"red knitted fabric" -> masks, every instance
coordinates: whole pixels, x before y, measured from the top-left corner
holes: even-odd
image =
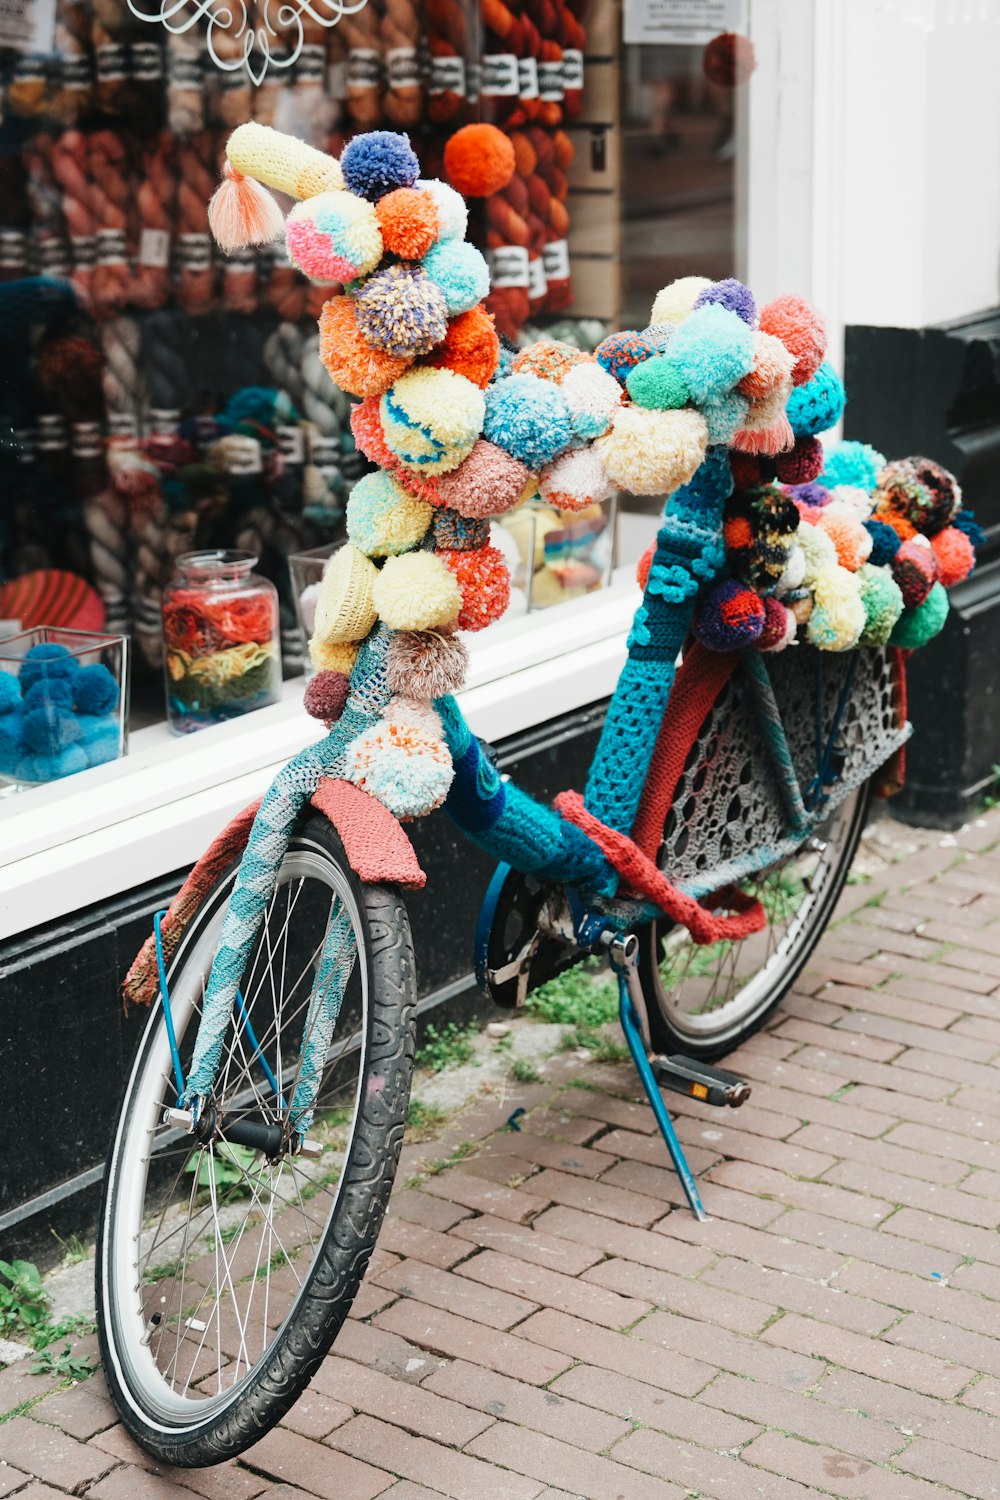
[[[655,904],[674,922],[684,926],[697,944],[710,944],[724,940],[738,941],[764,929],[768,918],[760,901],[734,891],[728,898],[738,909],[730,915],[719,917],[671,884],[648,856],[637,847],[629,837],[605,826],[585,809],[582,795],[576,792],[563,792],[555,800],[555,807],[567,820],[579,827],[598,846],[632,891]]]
[[[902,744],[878,771],[873,782],[873,794],[884,799],[894,796],[904,788],[906,776],[906,745]],[[890,648],[892,676],[893,704],[896,727],[900,729],[906,725],[908,715],[906,666],[910,652],[901,648]]]
[[[351,867],[363,881],[371,883],[392,883],[407,889],[421,889],[426,883],[426,875],[420,865],[410,840],[395,816],[373,797],[345,780],[327,778],[321,781],[311,800],[313,805],[333,823],[342,841]]]

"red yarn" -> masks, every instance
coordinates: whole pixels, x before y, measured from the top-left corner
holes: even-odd
[[[636,571],[637,581],[640,587],[645,590],[656,549],[656,543],[655,539],[649,545],[638,561]]]
[[[474,550],[437,549],[435,555],[455,576],[462,594],[462,607],[457,620],[458,629],[473,630],[483,629],[501,617],[508,607],[510,596],[510,576],[504,556],[496,547],[487,546]]]
[[[948,589],[968,576],[975,565],[975,550],[968,536],[959,527],[949,526],[934,534],[929,540],[940,567],[940,581]]]
[[[815,437],[805,437],[797,439],[793,448],[787,452],[776,455],[774,460],[778,480],[785,484],[795,486],[810,483],[817,479],[824,466],[824,451],[820,440]]]

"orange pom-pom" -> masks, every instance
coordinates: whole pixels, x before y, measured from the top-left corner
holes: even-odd
[[[907,541],[917,534],[916,528],[909,519],[897,511],[887,503],[880,502],[873,512],[872,519],[882,522],[893,528],[902,541]]]
[[[794,385],[800,385],[811,379],[822,362],[827,348],[825,325],[819,312],[802,297],[786,295],[775,299],[764,307],[760,314],[759,324],[761,331],[777,337],[796,358],[791,378]]]
[[[423,362],[434,367],[445,367],[465,377],[482,388],[486,387],[499,365],[499,340],[492,316],[481,307],[476,307],[450,320],[445,338]]]
[[[495,547],[488,546],[474,550],[438,550],[435,555],[455,576],[462,594],[462,607],[457,621],[458,629],[481,630],[501,617],[508,607],[510,596],[510,576],[503,554]]]
[[[438,239],[440,226],[438,212],[431,194],[418,188],[404,187],[392,191],[379,200],[375,207],[375,215],[379,225],[385,250],[406,259],[419,260]]]
[[[444,155],[445,172],[450,183],[465,196],[484,197],[501,191],[509,182],[515,169],[515,152],[510,140],[492,124],[476,123],[465,126],[454,134],[446,144]]]
[[[350,420],[351,428],[357,448],[374,464],[392,474],[409,493],[436,505],[442,504],[434,476],[423,476],[408,468],[387,445],[381,422],[379,395],[372,395],[353,407]]]
[[[265,245],[281,237],[285,228],[284,216],[277,202],[258,181],[238,171],[226,160],[223,180],[209,201],[208,220],[213,236],[226,254],[233,254],[252,245]]]
[[[411,361],[374,348],[366,341],[358,329],[353,301],[344,295],[330,299],[325,305],[319,320],[319,350],[321,359],[335,385],[350,394],[363,397],[382,395],[408,367]]]
[[[948,589],[968,576],[975,565],[975,549],[967,534],[957,527],[948,526],[929,538],[931,546],[940,566],[940,581]]]
[[[649,545],[638,561],[636,569],[637,581],[641,589],[645,590],[649,574],[656,551],[656,543],[655,539]]]

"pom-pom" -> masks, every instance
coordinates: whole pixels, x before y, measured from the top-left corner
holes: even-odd
[[[716,651],[733,651],[753,644],[762,634],[765,622],[765,606],[760,597],[753,591],[734,579],[725,579],[711,587],[699,602],[695,612],[693,625],[695,636],[706,648]]]
[[[377,799],[397,818],[412,818],[426,815],[444,801],[454,775],[451,758],[444,741],[412,724],[384,720],[365,731],[352,742],[347,753],[347,776],[356,785]]]
[[[734,89],[747,83],[756,66],[755,50],[750,38],[740,33],[724,32],[714,37],[705,45],[702,56],[702,70],[711,83],[720,88]]]
[[[595,441],[594,446],[613,484],[636,494],[668,494],[691,479],[704,458],[707,445],[707,428],[703,418],[696,410],[654,411],[633,405],[620,408],[609,432]]]
[[[890,645],[909,650],[918,649],[939,633],[947,618],[949,603],[946,591],[940,583],[935,583],[922,603],[914,607],[905,609],[890,635]]]
[[[362,477],[352,489],[346,509],[347,534],[351,542],[369,557],[383,557],[408,551],[419,545],[431,523],[433,509],[428,503],[408,493],[385,471],[377,471]]]
[[[432,533],[435,550],[473,551],[488,545],[490,537],[490,524],[487,518],[470,518],[450,509],[438,509],[434,515]]]
[[[822,471],[824,459],[823,448],[817,437],[797,436],[794,448],[774,456],[778,480],[793,487],[811,485]]]
[[[889,566],[901,544],[901,540],[894,528],[876,519],[870,519],[862,523],[872,539],[872,548],[869,558],[869,564],[882,568]]]
[[[0,670],[0,715],[4,715],[15,709],[21,701],[21,690],[18,680],[13,674],[6,671]]]
[[[92,763],[87,752],[79,744],[66,747],[52,758],[51,770],[52,776],[56,779],[84,770]],[[107,755],[104,759],[114,759],[114,755]]]
[[[406,134],[381,131],[375,131],[356,136],[347,146],[341,155],[340,162],[346,184],[352,193],[375,203],[395,189],[414,186],[419,174],[419,163]]]
[[[753,334],[737,315],[720,305],[708,304],[697,309],[681,324],[670,346],[669,358],[687,385],[695,402],[702,403],[719,399],[733,388],[752,369],[754,356]]]
[[[567,372],[561,383],[561,392],[568,405],[576,438],[586,442],[606,432],[622,400],[621,388],[617,381],[595,360],[576,365]]]
[[[610,335],[600,342],[594,351],[596,360],[620,385],[624,384],[630,370],[642,361],[650,358],[658,352],[656,341],[645,333],[634,331],[625,331]]]
[[[974,569],[976,560],[974,547],[968,536],[956,526],[949,526],[935,533],[930,539],[932,549],[938,561],[941,581],[945,588],[950,588],[968,576]]]
[[[938,580],[940,570],[937,558],[929,546],[914,538],[902,542],[891,564],[892,574],[901,590],[904,603],[907,609],[911,609],[923,603]]]
[[[440,290],[445,300],[449,317],[471,310],[488,294],[490,283],[488,266],[482,254],[473,246],[465,242],[449,240],[439,242],[428,251],[422,262],[422,270]]]
[[[35,682],[25,693],[22,701],[24,709],[56,707],[72,708],[75,696],[74,688],[76,680],[71,681],[65,678],[52,678]]]
[[[906,541],[918,536],[917,529],[908,518],[884,502],[876,491],[874,497],[877,503],[873,513],[873,518],[888,526],[896,532],[901,541]]]
[[[573,437],[569,407],[558,387],[533,375],[515,374],[493,384],[486,393],[486,412],[483,433],[486,438],[532,470],[539,469],[568,447]]]
[[[691,313],[700,294],[710,288],[713,284],[710,279],[698,276],[690,276],[675,280],[659,291],[655,297],[650,316],[650,325],[680,323]]]
[[[880,646],[886,644],[904,608],[902,593],[887,569],[867,563],[858,572],[862,601],[865,611],[865,625],[858,644],[864,646]]]
[[[879,473],[884,468],[886,461],[884,456],[870,445],[851,440],[847,440],[828,450],[825,456],[824,468],[820,477],[821,482],[831,489],[842,484],[858,487],[870,492],[876,488]]]
[[[23,752],[22,717],[19,713],[11,713],[0,718],[0,769],[6,774],[11,774]]]
[[[425,700],[433,700],[459,691],[464,683],[468,665],[467,649],[458,634],[408,630],[394,632],[390,639],[386,667],[387,686],[394,692],[404,692]]]
[[[435,554],[423,550],[388,558],[375,580],[374,603],[379,617],[393,630],[433,630],[454,623],[462,606],[462,594],[455,577]]]
[[[644,361],[630,370],[625,383],[627,392],[633,401],[646,408],[664,410],[681,408],[687,405],[691,398],[691,393],[685,380],[670,357],[658,355]]]
[[[419,260],[437,240],[439,235],[439,213],[433,194],[418,187],[400,187],[388,193],[377,202],[375,212],[385,251],[407,260]]]
[[[342,190],[320,194],[294,206],[285,225],[289,257],[307,276],[323,282],[348,282],[373,270],[382,258],[384,247],[373,205]]]
[[[455,468],[471,450],[482,428],[486,409],[483,392],[471,382],[449,370],[424,367],[402,375],[380,400],[380,414],[383,438],[389,449],[405,464],[425,474],[443,473]]]
[[[369,278],[353,300],[358,331],[368,344],[397,358],[409,360],[428,352],[446,336],[448,310],[443,292],[420,268],[395,264]]]
[[[834,545],[839,566],[854,573],[869,556],[872,548],[872,538],[861,522],[850,510],[835,501],[819,510],[814,522],[830,537]]]
[[[77,708],[83,712],[95,715],[109,714],[117,705],[119,697],[119,686],[112,673],[103,665],[99,663],[89,666],[82,667],[73,680],[72,693]]]
[[[499,340],[491,315],[481,308],[476,307],[453,318],[448,324],[444,338],[424,361],[429,366],[447,368],[485,389],[499,366]]]
[[[793,295],[784,295],[767,304],[760,314],[760,329],[778,338],[795,357],[792,379],[794,385],[799,385],[811,379],[818,369],[825,354],[827,344],[825,326],[819,312],[803,299]]]
[[[645,590],[657,547],[655,538],[648,546],[636,565],[636,577],[640,588]]]
[[[436,208],[438,217],[438,236],[439,240],[464,239],[467,227],[468,211],[464,198],[449,185],[437,179],[418,179],[416,187],[430,196]]]
[[[462,604],[457,623],[461,630],[477,631],[485,628],[503,615],[509,602],[510,592],[510,576],[505,559],[497,548],[486,546],[474,551],[443,551],[435,554],[455,578],[461,591]]]
[[[948,525],[961,508],[961,491],[954,476],[930,459],[915,457],[891,462],[879,473],[877,503],[888,507],[905,518],[920,532],[931,535]]]
[[[580,364],[593,364],[593,357],[571,345],[555,340],[542,340],[518,352],[513,362],[512,373],[528,373],[560,385],[571,369]]]
[[[740,393],[754,400],[763,398],[780,388],[789,389],[796,358],[776,336],[762,332],[758,329],[754,331],[753,338],[754,361],[750,371],[741,379],[737,387]]]
[[[327,670],[342,673],[349,678],[356,662],[359,649],[359,642],[342,642],[320,641],[314,637],[310,642],[310,658],[314,667],[318,671]]]
[[[809,510],[821,508],[829,504],[833,497],[832,492],[820,483],[811,482],[790,487],[790,494],[798,506]]]
[[[62,750],[80,739],[81,731],[77,717],[69,711],[53,704],[27,711],[22,717],[22,733],[24,744],[28,751],[40,755],[56,755]]]
[[[767,461],[756,455],[732,450],[727,454],[734,486],[738,490],[750,489],[775,477],[772,463],[768,473],[766,469]]]
[[[694,309],[711,303],[721,305],[735,314],[753,330],[757,315],[756,303],[752,293],[746,285],[734,278],[727,278],[713,283],[699,293],[694,302]]]
[[[827,533],[816,525],[801,525],[797,533],[797,539],[805,558],[804,582],[811,587],[816,586],[819,580],[838,568],[836,552],[833,542]]]
[[[744,425],[737,431],[732,440],[733,448],[773,458],[794,445],[794,436],[783,409],[775,417],[762,407],[772,398],[765,398],[765,403],[751,403]]]
[[[734,389],[717,400],[703,404],[702,413],[707,425],[709,444],[713,446],[729,444],[746,421],[749,410],[749,400]]]
[[[20,684],[23,695],[37,682],[51,681],[56,678],[63,678],[72,681],[80,670],[78,662],[70,654],[66,647],[56,642],[44,642],[31,647],[26,653],[20,666]]]
[[[780,597],[792,593],[800,589],[805,578],[806,566],[805,554],[796,539],[791,544],[786,555],[785,566],[775,585],[775,591]]]
[[[838,652],[853,649],[857,644],[867,621],[858,576],[834,564],[817,577],[813,585],[814,605],[806,625],[806,639],[820,649]],[[805,535],[818,533],[818,528],[805,528]]]
[[[340,295],[328,300],[322,310],[319,321],[319,349],[321,361],[336,386],[347,393],[363,397],[381,395],[406,371],[410,363],[409,359],[394,356],[369,344],[358,329],[354,300]]]
[[[474,123],[461,128],[450,137],[445,147],[444,158],[445,172],[451,184],[465,197],[486,197],[501,192],[514,175],[516,161],[513,143],[499,130],[490,124]]]
[[[968,537],[975,551],[985,546],[987,539],[985,531],[981,528],[975,520],[974,513],[964,508],[952,520],[951,525],[960,530]]]
[[[814,437],[836,425],[843,413],[846,402],[846,394],[842,381],[830,364],[823,362],[808,380],[795,386],[788,399],[786,411],[796,438]]]
[[[224,168],[224,178],[208,203],[208,223],[216,242],[228,256],[252,246],[263,246],[281,238],[285,225],[284,217],[277,202],[257,180],[236,170],[227,159]]]
[[[568,451],[543,470],[539,478],[539,489],[542,499],[548,504],[561,511],[578,512],[608,499],[614,490],[600,458],[591,446]]]
[[[834,501],[848,509],[862,522],[867,521],[872,513],[872,497],[863,490],[852,486],[839,485],[830,493]]]
[[[307,713],[314,718],[329,724],[337,720],[341,717],[349,692],[349,677],[342,672],[330,670],[321,670],[308,682],[304,696],[304,706]]]
[[[337,644],[362,641],[375,623],[376,611],[373,601],[373,590],[378,574],[372,562],[352,544],[346,544],[335,553],[323,576],[317,602],[314,641]],[[312,650],[313,665],[318,669],[323,665]]]
[[[512,509],[524,496],[532,477],[529,469],[502,449],[483,439],[478,439],[468,457],[451,473],[442,475],[436,483],[440,502],[460,514],[473,518],[500,515]]]
[[[757,642],[757,649],[768,652],[776,652],[784,649],[794,641],[798,623],[793,612],[776,598],[769,596],[763,600],[765,611],[764,627]]]

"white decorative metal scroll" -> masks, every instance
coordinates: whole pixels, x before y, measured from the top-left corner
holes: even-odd
[[[329,30],[345,16],[353,16],[364,9],[369,0],[274,0],[164,0],[155,11],[144,9],[134,0],[127,0],[130,12],[141,21],[162,25],[170,34],[183,35],[198,27],[203,29],[207,53],[216,67],[225,72],[234,72],[244,68],[253,82],[259,85],[270,67],[290,68],[300,57],[305,37],[304,19]]]

